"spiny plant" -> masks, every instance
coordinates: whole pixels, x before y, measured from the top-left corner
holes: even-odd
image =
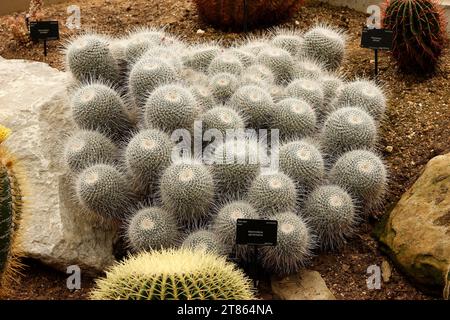
[[[110,40],[103,36],[92,34],[87,34],[78,38],[67,46],[66,51],[66,63],[67,67],[76,80],[83,82],[95,80],[103,81],[109,83],[116,83],[119,81],[120,73],[119,67],[117,62],[112,54],[110,47]]]
[[[129,91],[135,103],[138,107],[143,107],[145,104],[151,92],[156,88],[161,85],[173,82],[178,79],[174,68],[170,65],[168,61],[163,59],[145,56],[145,57],[137,62],[133,67],[129,75]]]
[[[183,55],[182,60],[185,67],[191,68],[197,71],[206,72],[213,59],[217,56],[223,51],[218,45],[212,44],[205,44],[203,45],[199,45],[195,46],[189,50]]]
[[[276,29],[273,36],[271,40],[271,44],[287,51],[294,57],[301,55],[303,47],[303,43],[304,41],[300,33],[290,29]]]
[[[337,110],[330,114],[323,126],[321,141],[324,152],[331,157],[336,158],[347,151],[359,149],[371,149],[374,147],[377,140],[377,128],[375,122],[371,116],[359,108],[346,107]]]
[[[323,65],[319,62],[312,58],[308,58],[302,57],[302,59],[297,62],[295,66],[294,74],[293,78],[298,79],[306,79],[319,80],[324,74],[324,69]]]
[[[435,71],[442,56],[443,51],[448,41],[446,29],[447,22],[443,8],[438,0],[386,0],[384,5],[383,16],[383,27],[393,31],[393,44],[392,53],[400,70],[404,72],[425,75],[429,74]]]
[[[303,48],[306,55],[316,59],[322,63],[328,71],[335,71],[340,67],[344,59],[346,42],[344,33],[340,30],[324,25],[320,25],[313,28],[304,34],[304,39]]]
[[[238,88],[239,84],[237,77],[232,74],[228,73],[218,73],[212,77],[209,84],[212,95],[217,102],[222,103],[226,103],[235,92]]]
[[[252,28],[274,24],[293,15],[305,1],[301,0],[275,0],[267,1],[259,0],[249,1],[247,4],[248,12],[246,16],[243,1],[229,0],[195,0],[200,17],[212,25],[221,29],[243,30],[245,22],[248,28]]]
[[[129,245],[134,252],[153,250],[158,250],[164,248],[168,248],[175,246],[180,237],[180,233],[178,229],[176,218],[172,213],[168,212],[161,208],[157,207],[144,207],[133,214],[127,225],[126,234]]]
[[[87,130],[81,130],[76,132],[71,136],[68,139],[64,147],[63,157],[63,161],[72,172],[77,173],[92,165],[102,163],[109,164],[113,164],[117,158],[118,149],[114,143],[106,136],[97,131]]]
[[[307,79],[296,79],[287,86],[287,90],[288,94],[292,97],[300,99],[305,101],[311,106],[316,109],[320,110],[324,102],[324,94],[322,86],[319,82],[313,80]]]
[[[271,70],[267,67],[261,64],[253,64],[244,70],[242,78],[242,83],[245,84],[263,84],[270,85],[274,83],[275,79],[273,74]]]
[[[365,150],[354,150],[343,154],[336,162],[329,174],[329,181],[333,184],[339,185],[349,192],[355,199],[359,205],[369,208],[379,203],[386,190],[387,180],[387,171],[381,159],[373,152]]]
[[[321,152],[318,147],[312,143],[305,140],[301,140],[297,141],[292,141],[281,146],[279,154],[279,162],[280,170],[294,180],[299,190],[305,192],[310,191],[319,184],[322,182],[325,177],[325,163]]]
[[[123,218],[126,214],[127,206],[130,202],[129,194],[130,194],[129,186],[125,177],[120,171],[113,166],[105,164],[97,164],[83,170],[78,176],[76,180],[76,186],[75,190],[77,199],[81,206],[89,213],[93,213],[98,217],[108,219],[118,219]]]
[[[345,190],[338,186],[334,185],[323,185],[315,189],[307,198],[302,212],[307,219],[309,225],[315,233],[318,238],[318,242],[323,250],[334,250],[342,248],[346,243],[347,239],[354,233],[356,224],[358,220],[357,212],[354,205],[351,197]]]
[[[307,103],[302,100],[294,98],[287,98],[277,103],[275,106],[272,118],[272,128],[279,130],[279,135],[282,140],[289,140],[307,137],[315,133],[316,129],[317,119],[314,109]]]
[[[340,89],[344,84],[343,80],[338,76],[327,74],[325,75],[321,76],[319,81],[322,83],[322,87],[324,94],[324,99],[323,108],[319,112],[320,117],[323,119],[334,109],[332,103],[336,98],[338,94]]]
[[[97,280],[96,285],[91,294],[91,298],[97,300],[246,300],[255,299],[250,280],[233,264],[226,261],[225,257],[218,256],[201,250],[194,251],[186,249],[181,250],[168,250],[145,252],[127,259],[115,265],[107,272],[106,277]]]
[[[190,90],[200,109],[200,112],[205,112],[215,106],[216,102],[213,96],[212,90],[211,89],[207,84],[205,85],[200,84],[196,84],[189,87]]]
[[[248,200],[256,209],[261,216],[267,217],[280,212],[294,211],[296,207],[298,198],[295,183],[290,177],[282,173],[266,173],[258,176],[252,183],[248,192]]]
[[[245,123],[242,117],[234,109],[227,107],[218,106],[209,110],[203,114],[201,118],[203,126],[203,131],[212,130],[218,130],[225,135],[227,130],[234,129],[245,129]]]
[[[98,83],[91,83],[80,87],[72,94],[71,102],[72,118],[80,129],[93,130],[99,131],[116,140],[120,140],[127,135],[130,129],[134,127],[130,115],[127,110],[124,102],[119,94],[112,88],[104,84]]]
[[[195,120],[199,111],[200,111],[192,94],[189,89],[183,86],[175,84],[168,84],[159,87],[154,90],[149,97],[144,107],[145,111],[145,120],[148,126],[158,128],[170,134],[174,131],[181,128],[192,129]]]
[[[295,73],[295,66],[293,57],[289,53],[289,52],[283,49],[275,47],[271,47],[262,50],[257,56],[258,63],[267,67],[272,72],[275,77],[275,82],[280,85],[285,84],[290,82],[293,77]]]
[[[236,201],[228,202],[219,210],[213,221],[212,230],[213,230],[230,254],[236,240],[236,235],[237,219],[257,219],[260,217],[255,208],[246,201],[238,200]],[[245,259],[247,256],[248,248],[246,247],[239,246],[236,250],[237,257]]]
[[[256,60],[256,57],[252,54],[238,47],[233,47],[235,48],[231,48],[229,52],[239,59],[242,64],[244,68],[248,67],[254,64]]]
[[[223,255],[226,253],[226,249],[224,245],[220,240],[216,233],[208,230],[197,230],[186,237],[182,244],[183,248],[194,250],[200,250],[208,252],[219,255]]]
[[[275,103],[277,103],[284,99],[288,99],[288,95],[284,86],[272,85],[271,84],[268,88],[268,91],[272,98]]]
[[[208,167],[197,161],[188,159],[180,159],[167,168],[162,175],[160,182],[160,190],[161,200],[164,208],[175,215],[179,221],[186,223],[195,223],[205,217],[210,209],[214,199],[215,189],[213,177]]]
[[[16,160],[8,151],[5,147],[0,145],[0,294],[4,292],[16,276],[21,267],[19,260],[22,254],[21,241],[21,227],[23,220],[27,217],[24,213],[24,193],[23,188],[24,179]]]
[[[278,221],[277,240],[277,245],[272,247],[263,247],[261,250],[261,261],[264,268],[269,271],[279,275],[288,275],[297,271],[307,263],[311,255],[311,250],[314,245],[314,240],[310,229],[302,218],[291,212],[287,212],[271,216],[270,219]]]
[[[335,105],[336,108],[350,106],[360,108],[367,112],[377,121],[383,118],[386,108],[386,98],[381,88],[371,81],[365,80],[359,80],[345,84],[340,88]]]
[[[214,75],[220,73],[229,73],[235,75],[240,75],[243,69],[243,66],[241,62],[238,57],[236,57],[230,53],[225,53],[225,52],[218,55],[213,59],[209,65],[208,70],[208,75]]]
[[[170,164],[174,144],[168,135],[165,133],[156,129],[146,129],[135,134],[126,146],[124,157],[126,170],[131,177],[134,185],[141,189],[146,189],[156,185],[162,173]]]

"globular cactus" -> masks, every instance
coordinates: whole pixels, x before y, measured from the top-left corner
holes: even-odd
[[[249,37],[241,46],[240,49],[246,52],[251,54],[255,57],[263,50],[271,47],[271,45],[268,39],[258,38]]]
[[[230,53],[225,52],[216,56],[211,62],[208,68],[208,75],[215,75],[219,73],[229,73],[237,76],[240,75],[243,70],[243,65],[239,59]]]
[[[16,160],[8,151],[5,147],[0,146],[0,294],[4,292],[13,279],[18,276],[21,265],[19,260],[22,255],[22,247],[21,226],[26,218],[24,199],[24,180]],[[2,131],[5,139],[7,131],[5,127],[1,127],[0,131]]]
[[[305,101],[315,109],[321,110],[324,102],[324,94],[322,86],[319,82],[313,80],[307,79],[296,79],[290,83],[287,87],[287,92],[292,97],[300,99]]]
[[[275,0],[267,1],[259,0],[247,1],[248,11],[247,17],[245,14],[243,1],[227,0],[195,0],[199,14],[202,19],[216,27],[226,30],[243,30],[245,21],[248,28],[254,28],[262,26],[266,26],[280,22],[296,13],[304,1],[300,0]]]
[[[369,209],[377,205],[380,201],[386,190],[387,178],[387,174],[386,169],[381,159],[375,153],[365,150],[355,150],[343,154],[337,161],[329,173],[329,181],[333,184],[339,185],[349,192],[356,201],[358,205],[362,205]]]
[[[444,10],[439,1],[435,0],[386,0],[384,5],[383,16],[383,27],[393,31],[393,44],[392,53],[400,70],[404,72],[425,75],[429,74],[435,71],[438,65],[448,41],[448,37],[446,31],[447,21]]]
[[[72,172],[77,173],[92,165],[101,163],[108,164],[113,164],[117,158],[118,149],[114,143],[106,136],[96,131],[86,130],[80,130],[69,137],[64,147],[63,157],[63,161]]]
[[[108,219],[116,219],[123,218],[126,214],[127,207],[129,203],[130,190],[125,177],[120,171],[113,166],[105,164],[97,164],[83,170],[77,177],[75,187],[76,197],[82,208],[97,215],[97,217]]]
[[[358,217],[351,196],[345,190],[338,186],[334,185],[324,185],[317,188],[310,194],[306,200],[302,213],[307,219],[310,227],[314,231],[321,248],[324,250],[334,250],[342,248],[346,243],[347,238],[351,236],[355,230],[355,226],[358,221]]]
[[[154,90],[149,97],[144,107],[145,113],[145,120],[148,126],[160,129],[170,134],[177,129],[191,129],[199,111],[200,111],[192,94],[189,89],[183,86],[175,84],[161,86]]]
[[[275,82],[275,78],[271,70],[267,67],[261,64],[253,64],[253,65],[245,69],[243,72],[241,79],[243,85],[248,84],[256,84],[267,85],[271,85]]]
[[[233,55],[239,59],[244,68],[248,67],[254,64],[256,60],[256,56],[251,53],[247,51],[234,47],[236,48],[231,48],[229,52]]]
[[[259,215],[252,205],[245,201],[240,200],[227,203],[219,210],[213,221],[212,229],[228,251],[230,253],[236,242],[236,237],[237,219],[259,219]],[[240,258],[247,258],[248,248],[240,246],[236,248],[236,256]]]
[[[325,177],[325,163],[321,152],[313,143],[304,140],[290,142],[281,146],[279,153],[279,164],[280,170],[294,180],[299,189],[300,190],[306,192],[310,191],[316,186],[321,183]]]
[[[242,113],[247,120],[247,125],[254,128],[266,128],[270,123],[274,107],[274,104],[271,96],[266,91],[259,87],[254,85],[248,85],[240,88],[236,91],[230,99],[229,104],[231,107]]]
[[[174,213],[178,220],[183,223],[194,224],[202,220],[207,216],[213,202],[215,189],[213,177],[209,169],[204,165],[193,160],[183,159],[174,163],[165,170],[160,181],[160,194],[163,207],[168,211]]]
[[[143,107],[152,91],[162,85],[174,82],[178,79],[175,69],[165,60],[146,56],[135,64],[131,70],[129,76],[129,92],[134,101],[135,105],[139,107]]]
[[[156,129],[147,129],[139,132],[132,137],[125,149],[124,157],[124,161],[126,168],[134,183],[139,189],[145,189],[154,186],[157,182],[162,173],[170,164],[174,144],[168,135],[165,133]]]
[[[316,59],[322,63],[327,70],[334,71],[338,69],[341,65],[345,56],[346,38],[343,32],[340,30],[326,26],[318,26],[313,28],[304,34],[304,42],[303,46],[304,50],[304,54],[308,57]]]
[[[219,73],[211,78],[209,87],[211,88],[212,94],[215,100],[220,103],[226,103],[235,92],[238,88],[239,83],[238,82],[238,78],[232,74],[228,73]]]
[[[223,50],[218,46],[214,44],[207,44],[205,45],[199,45],[194,47],[187,51],[187,52],[182,58],[183,63],[185,67],[193,69],[197,71],[206,72],[211,63],[215,57],[219,55]]]
[[[184,49],[180,48],[173,48],[167,47],[157,46],[151,48],[145,52],[142,58],[144,59],[148,57],[151,58],[156,58],[164,60],[172,67],[178,72],[183,69],[183,64],[179,55],[179,52]]]
[[[288,98],[288,96],[286,90],[284,86],[272,85],[268,87],[268,91],[272,98],[275,103],[277,103],[284,99]]]
[[[360,108],[367,112],[377,121],[382,119],[386,109],[386,98],[381,88],[377,86],[374,82],[365,80],[358,80],[346,84],[341,87],[335,104],[335,107],[351,106]]]
[[[259,174],[261,167],[260,159],[258,156],[260,153],[265,152],[257,140],[252,138],[248,139],[243,138],[236,141],[232,140],[228,140],[221,144],[216,148],[208,161],[212,166],[212,171],[217,184],[217,190],[220,197],[235,199],[245,195],[254,178]]]
[[[158,207],[144,207],[132,215],[127,225],[126,232],[126,238],[131,249],[135,252],[155,250],[158,250],[175,246],[180,237],[180,234],[175,216],[171,213],[164,210]]]
[[[102,81],[108,83],[117,83],[119,79],[120,75],[119,65],[113,56],[110,47],[110,40],[102,36],[91,34],[79,37],[67,46],[66,53],[66,63],[67,67],[71,72],[75,79],[80,82],[95,81]]]
[[[296,207],[298,198],[295,183],[290,177],[280,172],[281,173],[267,173],[259,175],[253,182],[248,192],[248,200],[255,208],[262,217],[267,217],[280,212],[294,211]]]
[[[302,100],[294,98],[287,98],[277,103],[274,108],[272,120],[272,128],[279,129],[279,135],[282,140],[289,140],[307,137],[315,133],[317,119],[315,111],[309,104]]]
[[[212,90],[210,89],[208,85],[196,84],[198,85],[191,85],[190,90],[199,107],[202,110],[199,112],[204,112],[208,110],[213,108],[215,104],[215,100],[213,96]]]
[[[311,250],[314,245],[314,239],[308,226],[302,218],[291,212],[275,214],[270,219],[278,221],[277,241],[277,245],[273,247],[263,247],[261,250],[261,258],[263,267],[268,271],[280,275],[289,275],[299,271],[299,269],[306,265],[311,256]]]
[[[377,127],[372,117],[361,109],[350,107],[346,107],[337,110],[330,114],[325,122],[322,130],[321,139],[322,146],[324,151],[329,157],[336,158],[347,151],[359,149],[371,149],[374,147],[377,140]]]
[[[98,300],[249,300],[254,298],[251,282],[234,264],[227,262],[225,258],[202,251],[194,251],[185,249],[179,250],[170,250],[146,252],[131,257],[115,265],[106,273],[106,277],[98,280],[94,289],[91,294],[91,299]]]
[[[93,130],[99,131],[115,140],[122,140],[133,126],[133,122],[124,102],[119,94],[113,89],[106,85],[98,83],[91,83],[93,84],[84,85],[75,91],[71,99],[71,106],[73,119],[80,129]]]
[[[301,35],[297,32],[293,30],[285,29],[277,29],[275,33],[271,40],[271,44],[277,47],[285,50],[290,53],[293,57],[297,57],[302,54],[303,46],[303,39]]]
[[[320,77],[320,83],[321,81],[324,94],[324,99],[323,108],[319,112],[322,119],[332,111],[333,111],[334,107],[332,103],[339,93],[340,88],[344,86],[344,81],[337,76],[327,74]]]
[[[186,237],[182,244],[182,247],[187,249],[203,251],[218,255],[225,255],[226,249],[224,245],[220,240],[216,233],[208,230],[197,230]]]
[[[245,129],[245,123],[242,117],[233,109],[226,107],[219,106],[209,110],[203,114],[201,118],[203,125],[203,130],[206,131],[210,129],[212,130],[215,129],[220,131],[224,136],[227,130],[234,129]]]
[[[309,58],[303,58],[297,62],[295,66],[293,79],[310,79],[318,81],[324,74],[324,69],[323,65],[319,62],[313,59]]]
[[[271,71],[275,77],[275,81],[278,85],[282,85],[290,82],[295,74],[295,65],[293,57],[285,50],[280,48],[274,47],[270,47],[266,49],[263,49],[257,56],[257,62],[271,70]]]
[[[209,78],[205,73],[189,68],[183,67],[180,72],[181,78],[188,84],[192,86],[207,86],[209,83]]]

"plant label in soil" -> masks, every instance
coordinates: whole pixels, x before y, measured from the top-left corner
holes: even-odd
[[[276,246],[277,242],[277,236],[278,222],[274,220],[267,220],[245,219],[237,219],[236,238],[236,244],[240,245],[259,246]]]
[[[30,35],[33,42],[59,40],[59,25],[58,21],[30,21]]]
[[[391,50],[392,46],[393,38],[393,33],[391,30],[383,29],[371,29],[367,27],[363,27],[361,42],[361,47],[366,48],[377,50]]]

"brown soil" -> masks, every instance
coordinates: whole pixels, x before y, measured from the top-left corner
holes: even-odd
[[[432,78],[424,79],[398,74],[395,64],[386,52],[380,55],[380,80],[388,94],[389,106],[386,118],[382,126],[379,148],[385,159],[390,171],[389,193],[384,206],[388,208],[398,201],[403,192],[413,183],[426,163],[433,157],[450,151],[450,90],[449,86],[450,66],[450,52],[445,52],[440,72]],[[138,0],[78,0],[77,4],[81,6],[83,28],[116,35],[120,35],[136,26],[147,25],[157,26],[166,25],[169,31],[188,41],[221,40],[225,45],[241,38],[243,34],[218,32],[199,20],[193,3],[188,0],[162,0],[158,1]],[[314,259],[312,268],[320,272],[331,290],[338,299],[430,299],[417,290],[399,273],[394,268],[390,281],[382,284],[381,290],[369,290],[366,285],[367,269],[370,265],[381,265],[382,260],[387,260],[380,252],[377,244],[371,235],[373,227],[382,214],[381,209],[370,221],[362,226],[359,236],[355,237],[341,253],[323,254]],[[310,0],[293,18],[286,22],[283,26],[305,29],[317,22],[327,22],[345,29],[349,35],[349,46],[347,60],[342,72],[349,79],[372,75],[374,66],[373,52],[359,47],[362,26],[365,22],[365,15],[346,8],[337,8]],[[92,283],[92,278],[86,278],[82,291],[73,293],[65,289],[66,275],[58,273],[30,260],[30,265],[20,282],[14,285],[8,298],[15,299],[84,299]],[[0,17],[0,56],[11,59],[30,59],[46,62],[59,69],[63,68],[61,49],[63,43],[73,35],[72,31],[62,27],[62,42],[51,42],[49,57],[43,57],[42,46],[33,45],[27,48],[17,45],[6,31],[4,17]],[[67,3],[46,7],[46,17],[66,21]],[[198,28],[204,30],[203,34],[197,33]]]

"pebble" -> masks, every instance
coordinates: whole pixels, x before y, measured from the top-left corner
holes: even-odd
[[[393,146],[387,146],[385,149],[386,152],[391,153],[393,152]]]
[[[384,260],[383,260],[381,264],[381,269],[383,281],[386,283],[389,282],[392,275],[392,270],[390,265],[388,261]]]
[[[199,34],[203,34],[206,32],[204,30],[200,29],[198,29],[196,33]]]

